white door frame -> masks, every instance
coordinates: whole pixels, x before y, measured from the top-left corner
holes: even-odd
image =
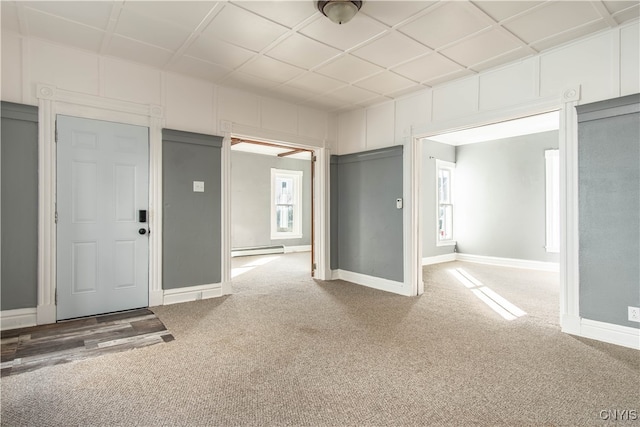
[[[575,108],[580,99],[580,85],[564,90],[559,98],[553,97],[534,101],[503,110],[480,113],[474,117],[426,126],[416,132],[412,129],[410,145],[412,152],[410,182],[413,186],[410,190],[419,202],[420,193],[414,189],[419,188],[421,153],[419,145],[422,138],[435,135],[546,112],[552,110],[560,110],[559,142],[560,158],[560,217],[561,225],[560,248],[560,290],[559,321],[563,332],[581,335],[581,320],[579,316],[578,211],[577,116]],[[424,285],[422,281],[421,233],[422,227],[421,203],[417,202],[412,209],[410,232],[404,235],[411,240],[411,272],[417,279],[412,288],[413,295],[421,295],[424,291]]]
[[[330,155],[329,150],[325,148],[286,141],[257,137],[243,133],[233,133],[233,122],[223,122],[222,127],[225,131],[221,153],[222,235],[222,261],[221,266],[222,295],[233,294],[231,272],[231,137],[245,138],[251,140],[277,143],[297,148],[313,150],[313,154],[316,158],[315,167],[314,192],[314,222],[312,226],[314,230],[314,252],[316,266],[315,277],[320,280],[331,280],[329,245],[329,228],[328,224],[329,218],[329,167]]]
[[[56,170],[55,123],[57,114],[149,127],[149,225],[151,232],[149,239],[149,305],[154,306],[163,304],[162,277],[162,146],[163,109],[160,105],[142,104],[110,99],[63,90],[52,85],[38,84],[36,94],[38,101],[39,127],[38,146],[38,185],[38,270],[36,324],[56,323],[56,225],[55,221],[56,203]]]

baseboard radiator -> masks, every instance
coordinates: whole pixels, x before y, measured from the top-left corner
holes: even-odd
[[[232,257],[236,257],[256,255],[277,254],[281,254],[285,253],[284,245],[274,245],[272,246],[260,246],[252,247],[236,248],[232,248],[231,255]]]

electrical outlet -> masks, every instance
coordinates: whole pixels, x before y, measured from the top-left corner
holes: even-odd
[[[628,319],[629,321],[640,322],[640,307],[636,307],[628,306]]]

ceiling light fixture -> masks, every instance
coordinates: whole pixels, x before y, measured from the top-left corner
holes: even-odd
[[[362,7],[362,1],[352,0],[323,0],[317,1],[317,9],[334,23],[341,24],[349,22]]]

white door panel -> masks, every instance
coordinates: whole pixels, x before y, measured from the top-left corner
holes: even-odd
[[[148,129],[144,127],[64,116],[57,116],[58,137],[57,150],[57,290],[58,294],[57,319],[64,319],[148,306],[148,234],[139,234],[138,229],[147,230],[147,224],[138,223],[138,210],[148,210],[149,149]]]

